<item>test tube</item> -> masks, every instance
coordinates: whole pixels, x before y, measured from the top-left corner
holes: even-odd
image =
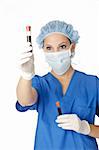
[[[27,42],[30,42],[31,43],[30,46],[32,46],[31,32],[31,26],[26,26],[26,30],[27,38]],[[33,50],[29,51],[32,52],[32,51]]]
[[[60,102],[58,101],[57,100],[56,105],[58,111],[58,115],[62,115],[62,112],[60,106]]]

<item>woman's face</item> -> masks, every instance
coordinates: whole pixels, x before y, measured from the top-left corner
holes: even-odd
[[[64,50],[68,50],[70,47],[70,45],[71,45],[71,50],[73,51],[75,48],[75,44],[73,43],[71,44],[70,43],[69,39],[65,36],[61,34],[57,33],[54,33],[45,38],[44,43],[44,47],[43,48],[44,52],[55,52]]]

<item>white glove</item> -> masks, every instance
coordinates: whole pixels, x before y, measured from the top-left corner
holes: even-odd
[[[55,120],[58,124],[59,122],[58,127],[60,127],[66,130],[72,130],[82,134],[87,135],[90,133],[90,127],[89,123],[85,120],[83,120],[81,121],[79,117],[75,114],[63,114],[65,115],[61,115],[57,117],[57,120]]]
[[[29,45],[32,43],[28,42],[27,42],[23,53],[21,53],[19,60],[19,67],[21,71],[21,75],[24,79],[29,80],[31,80],[34,75],[35,75],[34,66],[34,59],[33,50],[32,46]],[[31,51],[32,50],[32,52],[28,52]]]

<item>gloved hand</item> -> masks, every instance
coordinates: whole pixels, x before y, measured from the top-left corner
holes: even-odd
[[[31,80],[34,75],[35,75],[34,66],[34,59],[33,50],[32,46],[29,45],[32,43],[28,42],[27,42],[23,53],[21,53],[19,60],[19,67],[21,71],[21,75],[24,79],[29,80]],[[31,51],[32,50],[32,52],[28,52]]]
[[[86,135],[88,135],[90,132],[90,127],[89,123],[85,120],[83,120],[81,121],[79,117],[75,114],[65,114],[58,116],[56,120],[54,120],[58,123],[58,127],[60,127],[66,130],[72,130],[79,133]]]

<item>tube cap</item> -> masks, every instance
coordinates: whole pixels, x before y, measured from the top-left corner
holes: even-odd
[[[28,31],[26,32],[31,31],[31,26],[26,26],[26,31]]]

